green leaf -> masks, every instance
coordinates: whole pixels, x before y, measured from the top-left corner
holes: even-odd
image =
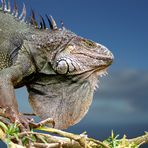
[[[36,138],[33,134],[31,137],[31,140],[34,142],[36,142]]]
[[[39,136],[38,134],[38,138],[44,143],[48,143],[47,142],[43,136]]]
[[[18,134],[14,133],[14,137],[15,137],[18,142],[19,140]]]
[[[118,135],[115,136],[114,131],[113,133],[113,129],[111,132],[111,136],[104,141],[104,143],[105,143],[111,147],[109,148],[117,148],[117,146],[118,146],[120,142],[117,138],[120,136]]]
[[[27,145],[28,143],[28,139],[25,135],[22,139],[22,141],[23,145]]]
[[[9,129],[8,128],[4,123],[0,121],[0,126],[2,127],[5,132]]]
[[[112,129],[111,134],[111,138],[114,139],[114,133]]]

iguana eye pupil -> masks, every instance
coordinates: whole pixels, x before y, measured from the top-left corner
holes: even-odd
[[[67,73],[69,68],[67,67],[69,67],[67,62],[63,59],[61,60],[57,63],[57,65],[56,69],[57,73],[62,74],[66,74]]]

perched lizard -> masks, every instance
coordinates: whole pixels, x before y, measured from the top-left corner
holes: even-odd
[[[31,121],[19,113],[18,106],[15,96],[14,89],[19,87],[26,86],[29,94],[29,100],[35,114],[44,119],[51,117],[55,122],[55,128],[64,129],[79,122],[87,112],[92,101],[94,91],[97,84],[98,75],[99,76],[106,73],[106,69],[113,62],[113,55],[107,48],[102,45],[76,35],[76,34],[68,30],[64,27],[58,28],[52,16],[46,16],[49,23],[50,29],[48,29],[42,16],[40,16],[40,22],[38,23],[35,18],[35,13],[32,11],[29,22],[26,22],[26,9],[24,4],[22,12],[19,17],[19,15],[16,2],[14,0],[14,8],[11,10],[10,0],[6,1],[2,0],[2,6],[0,9],[0,115],[6,118],[9,118],[11,122],[18,122],[25,127],[31,122]]]

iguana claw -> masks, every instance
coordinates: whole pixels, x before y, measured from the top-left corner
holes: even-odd
[[[29,123],[30,128],[36,128],[46,125],[52,124],[53,129],[55,126],[55,122],[52,118],[48,118],[44,120],[43,120],[38,123],[32,122]]]

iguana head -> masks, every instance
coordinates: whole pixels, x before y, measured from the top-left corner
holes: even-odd
[[[53,69],[57,74],[70,76],[83,75],[85,76],[89,74],[90,75],[94,73],[96,73],[99,75],[103,74],[103,72],[106,72],[107,67],[112,64],[113,59],[113,55],[106,47],[102,45],[92,41],[75,35],[70,37],[66,43],[65,42],[68,33],[72,34],[71,32],[67,31],[66,30],[63,34],[61,41],[61,45],[56,49],[53,50],[55,51],[54,54],[56,55],[51,56],[49,61],[51,64]],[[62,43],[62,40],[64,40],[64,43]]]
[[[69,76],[84,75],[96,73],[99,75],[101,75],[106,72],[107,67],[112,64],[113,58],[113,54],[104,46],[100,44],[95,42],[76,35],[72,32],[63,28],[65,29],[58,29],[51,31],[48,30],[44,32],[44,37],[40,36],[38,36],[34,37],[35,43],[36,41],[34,48],[37,48],[38,51],[42,50],[43,52],[44,50],[44,59],[39,60],[39,57],[38,60],[39,65],[41,72],[46,73],[42,71],[47,70],[47,74],[65,75]],[[46,64],[48,61],[48,67],[51,66],[51,67],[50,71],[44,68],[43,60]],[[38,55],[36,56],[40,56],[42,55]]]

